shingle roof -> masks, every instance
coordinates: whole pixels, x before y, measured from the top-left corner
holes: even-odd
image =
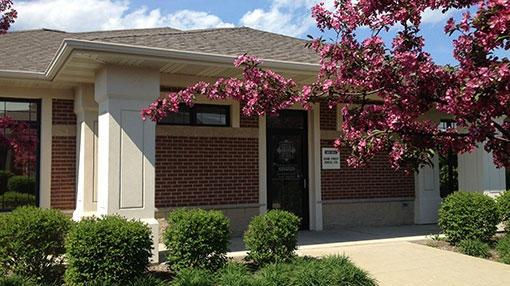
[[[47,29],[13,32],[0,36],[0,69],[7,70],[15,70],[43,72],[52,60],[63,40],[69,38],[111,43],[118,43],[139,46],[160,48],[234,56],[247,53],[266,59],[307,63],[318,63],[318,59],[315,53],[304,47],[306,41],[299,39],[244,27],[237,28],[225,28],[183,31],[170,28],[162,28],[127,30],[89,32],[81,33],[70,33]]]

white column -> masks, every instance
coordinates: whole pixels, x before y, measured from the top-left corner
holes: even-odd
[[[418,173],[415,173],[415,203],[414,207],[415,213],[415,218],[414,220],[416,224],[427,224],[436,223],[438,218],[438,210],[441,202],[440,191],[439,168],[439,160],[437,154],[433,159],[433,167],[428,166],[420,169]]]
[[[94,99],[94,85],[82,85],[76,90],[75,97],[75,104],[74,108],[77,118],[77,185],[76,208],[73,214],[73,220],[79,220],[84,217],[96,215],[97,206],[97,133],[98,105]]]
[[[485,151],[482,145],[480,145],[472,152],[463,154],[458,156],[458,168],[459,190],[471,192],[498,193],[504,191],[506,188],[505,175],[505,168],[496,168],[494,163],[492,154]]]
[[[96,74],[95,89],[95,99],[99,103],[98,170],[98,214],[117,214],[129,218],[139,219],[151,227],[153,238],[153,261],[158,262],[158,252],[159,230],[158,222],[155,218],[155,123],[149,120],[143,122],[139,112],[160,96],[160,75],[158,70],[110,66],[106,66]]]

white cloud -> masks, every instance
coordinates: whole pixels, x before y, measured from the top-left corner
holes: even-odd
[[[150,10],[146,7],[140,7],[132,9],[130,0],[36,0],[15,2],[18,13],[18,18],[12,29],[19,30],[41,28],[49,28],[74,32],[112,29],[145,28],[168,26],[179,29],[191,29],[221,27],[231,27],[235,25],[223,21],[217,16],[205,12],[186,10],[182,10],[163,15],[159,9]]]
[[[296,17],[292,14],[283,12],[277,8],[273,8],[267,12],[261,9],[257,9],[247,12],[240,20],[241,25],[272,32],[284,34],[291,36],[299,36],[306,32],[313,24],[313,20],[308,18]]]
[[[274,32],[291,36],[302,36],[311,28],[316,24],[311,17],[311,12],[310,10],[313,5],[320,2],[326,2],[326,7],[332,7],[333,0],[324,1],[314,0],[273,0],[269,9],[267,10],[259,9],[251,10],[244,14],[240,21],[241,25],[263,30]]]
[[[183,10],[167,15],[167,22],[172,23],[172,27],[185,30],[191,29],[202,28],[210,28],[217,27],[215,28],[224,27],[233,27],[234,25],[230,23],[225,23],[218,17],[214,15],[203,12],[188,10]]]
[[[432,10],[428,8],[421,14],[422,16],[422,23],[425,24],[432,24],[443,23],[445,24],[447,19],[451,17],[458,10],[451,9],[444,13],[443,14],[441,10]]]

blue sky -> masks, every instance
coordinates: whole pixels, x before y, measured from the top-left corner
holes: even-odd
[[[184,30],[205,28],[247,26],[263,30],[304,38],[309,34],[316,36],[320,34],[315,27],[310,15],[310,7],[319,0],[155,0],[151,1],[137,0],[41,0],[21,1],[13,0],[19,13],[19,19],[12,29],[17,30],[44,28],[56,29],[72,32],[83,31],[170,26]],[[454,63],[451,53],[451,39],[443,33],[443,25],[450,16],[459,17],[461,11],[453,11],[446,15],[438,11],[427,11],[424,15],[423,35],[426,39],[426,48],[440,64]],[[384,37],[389,40],[393,31]],[[333,0],[326,0],[327,4]]]

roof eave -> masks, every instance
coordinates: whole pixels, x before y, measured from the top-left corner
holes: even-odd
[[[237,56],[215,54],[180,50],[146,47],[124,44],[73,39],[64,39],[55,56],[44,73],[40,72],[20,71],[0,70],[0,78],[32,79],[45,80],[53,80],[74,50],[97,52],[115,53],[136,56],[143,56],[165,60],[176,60],[193,62],[198,63],[224,64],[232,65]],[[320,65],[316,64],[266,59],[261,59],[264,67],[278,70],[308,72],[312,73],[319,71]]]
[[[9,79],[15,79],[36,80],[46,80],[47,78],[45,74],[46,73],[30,71],[10,70],[0,70],[0,78]]]

